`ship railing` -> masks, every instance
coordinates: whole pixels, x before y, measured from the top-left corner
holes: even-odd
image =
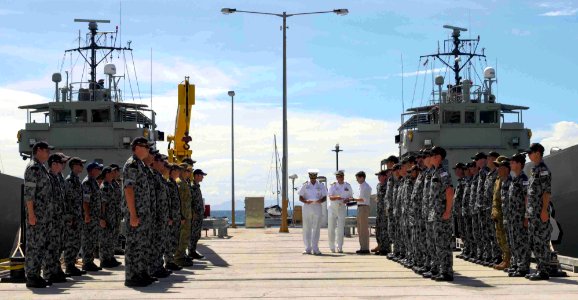
[[[86,81],[71,82],[67,87],[61,88],[61,94],[64,90],[67,96],[65,100],[69,102],[74,101],[113,101],[117,102],[122,101],[122,92],[119,88],[101,86],[97,83],[90,82]]]

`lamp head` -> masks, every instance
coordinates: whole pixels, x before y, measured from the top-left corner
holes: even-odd
[[[338,15],[343,16],[344,16],[348,14],[349,13],[348,9],[336,9],[332,11]]]
[[[227,15],[236,12],[236,9],[232,8],[222,8],[221,11],[222,13]]]
[[[228,91],[228,96],[232,97],[235,96],[235,91]]]

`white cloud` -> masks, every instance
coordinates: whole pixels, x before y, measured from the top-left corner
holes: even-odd
[[[547,153],[549,153],[550,149],[554,147],[558,147],[563,149],[578,144],[578,123],[574,122],[566,121],[562,121],[551,125],[552,126],[548,129],[537,131],[534,136],[534,140],[539,141],[545,148]]]
[[[409,72],[400,73],[396,74],[397,76],[410,77],[428,74],[432,74],[432,73],[436,74],[446,70],[446,68],[436,68],[432,69],[419,71]]]
[[[577,14],[578,13],[578,9],[577,8],[573,8],[569,7],[568,8],[564,8],[562,9],[550,11],[540,14],[542,16],[554,17],[563,16],[573,16]]]
[[[346,170],[347,180],[354,182],[353,173],[363,169],[369,174],[379,169],[379,161],[389,154],[397,153],[392,139],[396,132],[397,124],[379,120],[355,117],[320,111],[309,111],[289,110],[288,115],[289,141],[289,174],[297,173],[300,177],[296,183],[300,185],[308,168],[317,168],[332,181],[335,164],[335,153],[331,151],[337,142],[345,151],[340,154],[340,167]],[[279,152],[282,154],[281,118],[282,112],[279,106],[266,106],[250,103],[237,103],[235,107],[235,141],[236,199],[241,200],[248,196],[263,196],[267,195],[267,199],[274,199],[266,187],[272,185],[267,179],[272,168],[271,161],[273,150],[273,135],[277,134]],[[193,157],[198,161],[196,166],[209,173],[203,185],[203,193],[208,202],[217,208],[226,208],[231,198],[230,171],[230,102],[198,99],[193,109],[191,125]],[[46,98],[30,93],[0,88],[0,108],[5,126],[0,133],[0,154],[3,165],[3,172],[21,177],[25,164],[18,155],[16,140],[16,133],[25,124],[25,113],[17,109],[17,105],[47,102]],[[173,130],[177,98],[173,92],[167,95],[153,97],[153,105],[157,114],[158,127],[169,135]],[[166,154],[166,143],[160,143],[157,147]],[[374,176],[369,176],[368,180],[373,186],[376,182]]]

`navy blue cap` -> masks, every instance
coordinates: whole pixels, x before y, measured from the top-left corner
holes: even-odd
[[[196,169],[193,171],[193,175],[201,175],[206,176],[207,174],[208,173],[204,173],[201,169]]]
[[[101,170],[103,169],[103,165],[97,162],[91,162],[91,163],[87,165],[86,169],[88,170],[86,171],[91,171],[93,169],[97,168]]]

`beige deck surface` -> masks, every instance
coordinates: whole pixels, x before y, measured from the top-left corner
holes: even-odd
[[[452,283],[440,283],[419,277],[409,270],[380,256],[370,255],[361,256],[352,254],[358,247],[357,237],[345,239],[345,254],[331,254],[327,247],[327,231],[322,229],[320,245],[323,256],[302,255],[301,229],[290,228],[290,234],[278,234],[278,228],[266,229],[242,229],[229,229],[230,239],[203,238],[199,250],[206,255],[206,259],[195,262],[195,266],[181,271],[148,287],[135,289],[123,287],[124,272],[122,267],[75,278],[66,283],[54,285],[45,289],[30,291],[22,284],[0,283],[0,299],[45,298],[101,299],[182,298],[200,298],[204,299],[221,298],[299,298],[310,297],[319,299],[348,298],[443,298],[452,297],[456,299],[472,298],[491,299],[578,299],[578,276],[572,273],[566,278],[554,278],[547,282],[531,282],[522,278],[508,278],[505,273],[455,259],[456,280]],[[376,243],[372,236],[372,247]]]

